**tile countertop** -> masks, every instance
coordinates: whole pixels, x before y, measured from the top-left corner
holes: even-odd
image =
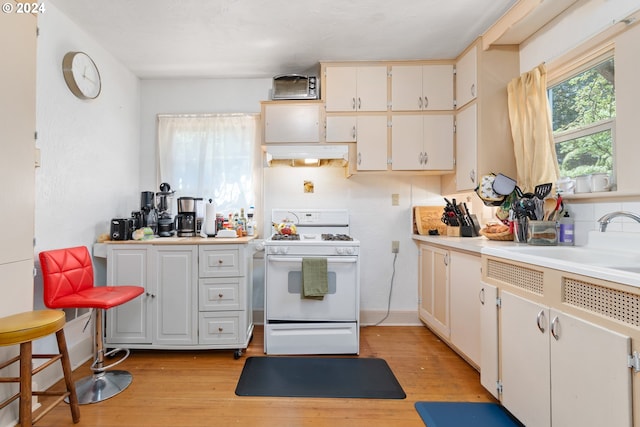
[[[600,250],[588,247],[574,246],[535,246],[507,241],[493,241],[483,237],[466,238],[459,237],[412,235],[415,241],[428,243],[456,250],[460,250],[481,255],[487,255],[505,259],[573,273],[621,284],[640,287],[640,273],[619,268],[615,268],[615,264],[626,266],[640,266],[637,256],[617,253],[609,249]],[[610,258],[613,262],[607,262]]]

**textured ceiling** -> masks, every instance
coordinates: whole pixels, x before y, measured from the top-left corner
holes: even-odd
[[[320,60],[382,60],[449,59],[455,57],[517,1],[515,0],[205,0],[52,0],[50,1],[140,78],[163,78],[202,77],[206,78],[243,77],[269,78],[281,73],[304,72],[316,66]]]

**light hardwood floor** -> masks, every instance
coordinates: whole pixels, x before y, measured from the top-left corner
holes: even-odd
[[[407,395],[403,400],[355,399],[332,399],[241,397],[235,395],[235,388],[247,356],[264,356],[262,327],[257,326],[253,339],[246,353],[239,360],[234,360],[232,351],[133,351],[129,358],[116,368],[130,371],[134,377],[132,385],[119,395],[100,403],[81,406],[81,421],[73,425],[67,404],[61,404],[39,421],[37,427],[90,426],[115,427],[150,426],[158,427],[235,426],[304,427],[309,426],[353,427],[364,426],[425,426],[413,407],[416,401],[494,401],[491,395],[483,389],[479,382],[479,374],[425,327],[362,327],[361,332],[361,346],[360,357],[379,357],[387,361]],[[88,363],[74,371],[74,377],[81,378],[89,373]],[[52,388],[64,387],[59,383]]]

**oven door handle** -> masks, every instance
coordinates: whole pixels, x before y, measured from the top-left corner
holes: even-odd
[[[326,257],[329,264],[330,263],[355,263],[358,261],[358,257],[343,256],[338,257]],[[302,263],[303,257],[277,257],[267,256],[267,262],[295,262]]]

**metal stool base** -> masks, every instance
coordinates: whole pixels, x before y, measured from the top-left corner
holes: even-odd
[[[118,394],[127,388],[132,383],[132,376],[129,372],[121,370],[113,370],[105,372],[99,373],[78,380],[75,384],[79,404],[90,404],[100,402],[108,399]]]

